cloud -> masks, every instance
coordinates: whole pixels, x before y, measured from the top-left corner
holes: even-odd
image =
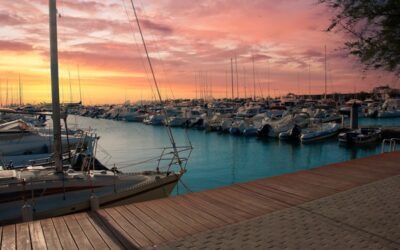
[[[209,72],[216,93],[223,93],[225,86],[225,72],[230,70],[230,58],[237,58],[239,73],[252,68],[252,57],[255,62],[255,70],[261,82],[265,74],[266,62],[270,61],[271,79],[282,92],[297,88],[296,82],[299,72],[305,72],[310,64],[316,86],[323,80],[324,70],[324,45],[328,47],[327,57],[330,71],[335,80],[333,85],[337,85],[337,90],[347,90],[349,82],[371,83],[376,80],[375,73],[370,74],[367,80],[360,80],[357,61],[348,57],[346,52],[339,48],[346,37],[339,34],[322,32],[329,25],[330,13],[324,6],[317,4],[315,0],[283,0],[279,1],[267,0],[204,0],[200,1],[180,0],[156,0],[140,1],[134,0],[154,67],[161,84],[165,86],[169,84],[180,90],[194,88],[194,74],[199,71]],[[61,16],[58,20],[60,67],[62,71],[80,64],[83,75],[85,70],[98,72],[99,76],[106,72],[109,77],[95,79],[95,73],[91,74],[92,82],[86,82],[92,86],[97,82],[121,86],[128,83],[143,86],[147,79],[148,66],[144,56],[144,51],[129,0],[64,0],[58,2],[58,10]],[[48,0],[3,0],[0,9],[0,50],[5,53],[23,52],[41,56],[44,63],[39,68],[30,67],[30,71],[41,72],[48,66],[49,43],[48,32]],[[21,70],[10,67],[0,71],[17,72]],[[44,79],[31,79],[39,82]],[[49,72],[43,72],[43,77]],[[136,76],[127,80],[132,75]],[[119,73],[122,77],[116,77]]]
[[[26,44],[26,43],[11,41],[0,40],[0,51],[4,51],[19,52],[28,52],[33,50],[33,49],[32,45]]]

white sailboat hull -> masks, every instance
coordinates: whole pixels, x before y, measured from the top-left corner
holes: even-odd
[[[0,204],[0,224],[5,224],[22,221],[22,206],[29,203],[33,208],[33,220],[64,215],[77,212],[91,210],[91,205],[90,198],[94,193],[98,200],[99,207],[102,208],[128,204],[135,202],[139,202],[167,197],[172,192],[180,178],[180,174],[171,174],[171,175],[133,185],[125,182],[124,187],[120,187],[114,190],[114,186],[110,185],[103,188],[94,188],[93,193],[90,189],[79,190],[65,193],[61,192],[54,194],[27,200],[25,204],[22,198],[14,202],[9,202]]]

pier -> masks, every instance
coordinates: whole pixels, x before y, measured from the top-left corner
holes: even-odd
[[[264,249],[268,247],[279,249],[286,248],[352,248],[391,249],[400,248],[400,235],[398,226],[400,222],[400,152],[392,152],[297,172],[206,191],[151,201],[81,213],[31,222],[9,225],[0,228],[1,235],[0,239],[1,249],[129,249],[140,248],[183,249],[204,247],[209,248],[257,248]]]

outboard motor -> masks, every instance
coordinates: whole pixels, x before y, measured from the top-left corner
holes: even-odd
[[[298,125],[294,125],[294,126],[289,132],[290,141],[291,140],[299,140],[300,138],[301,133],[301,129]]]
[[[257,137],[261,139],[267,139],[268,137],[269,132],[272,128],[269,124],[265,124],[262,128],[258,129],[257,133]]]

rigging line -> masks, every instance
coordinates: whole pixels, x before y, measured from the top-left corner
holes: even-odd
[[[171,86],[169,86],[170,91],[173,98],[175,99],[174,94],[172,91]],[[158,55],[158,59],[162,62],[161,58],[158,52],[156,54]],[[165,72],[165,68],[163,66],[163,70],[164,76],[166,79],[165,74],[166,76]],[[153,93],[154,100],[158,99],[157,98],[155,94]],[[148,80],[152,89],[154,88],[152,87],[150,82],[152,81],[149,78]],[[125,10],[128,16],[128,11],[126,9],[124,4],[124,6]],[[155,40],[153,36],[153,39],[155,43],[155,45],[157,45],[156,42],[156,38]],[[143,4],[142,5],[142,9],[144,9]],[[142,63],[144,64],[142,57],[141,60],[142,58]],[[156,48],[158,50],[159,50],[157,46]],[[135,38],[136,40],[136,35]],[[125,0],[121,0],[123,1]],[[146,72],[147,74],[147,71]]]
[[[135,44],[137,50],[140,51],[139,47],[139,43],[136,38],[135,32],[129,16],[129,13],[125,4],[124,0],[121,0],[124,10],[128,20],[128,24],[130,29],[132,33],[132,37],[133,37]],[[156,99],[156,96],[152,86],[149,73],[146,65],[142,56],[140,56],[140,60],[143,67],[145,71],[147,82],[151,89],[152,95],[153,98]]]
[[[140,32],[143,44],[147,57],[148,62],[150,67],[154,82],[162,109],[163,112],[166,120],[166,127],[169,138],[175,153],[175,157],[177,157],[178,163],[182,170],[182,163],[176,148],[176,145],[175,140],[173,136],[172,131],[169,125],[169,120],[168,115],[163,104],[163,102],[160,91],[159,90],[158,85],[153,68],[149,55],[147,48],[142,31],[138,17],[136,11],[133,1],[134,0],[131,0],[132,7],[135,15],[139,31]]]
[[[160,62],[162,70],[163,76],[165,80],[166,85],[168,85],[168,87],[171,93],[173,99],[175,99],[175,97],[171,87],[171,82],[169,78],[166,73],[165,67],[165,63],[162,59],[160,54],[159,51],[161,51],[159,47],[157,39],[155,39],[154,35],[150,33],[150,35],[152,39],[156,50],[156,54],[158,55],[158,59]],[[138,0],[139,3],[141,8],[142,8],[142,12],[145,12],[145,9],[143,4],[141,0]]]

